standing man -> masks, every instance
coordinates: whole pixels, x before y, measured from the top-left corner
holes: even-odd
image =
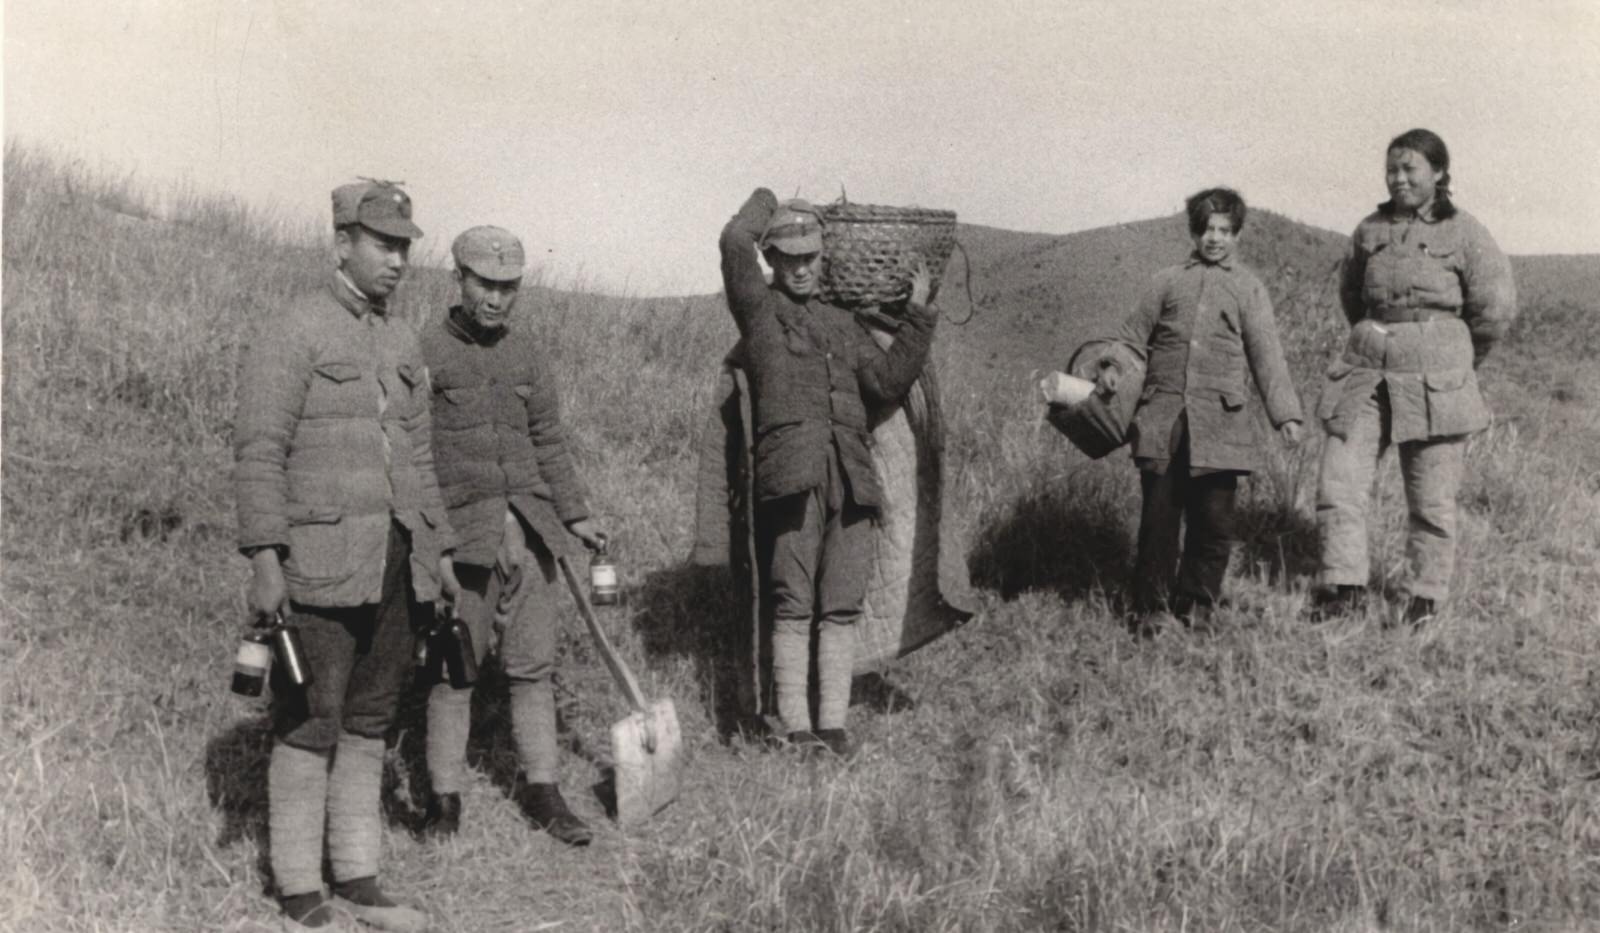
[[[434,423],[439,445],[438,477],[461,543],[456,558],[463,585],[458,607],[480,664],[493,634],[499,634],[501,661],[510,684],[513,734],[524,774],[514,795],[530,822],[565,843],[582,847],[590,842],[590,829],[570,811],[554,780],[557,759],[556,720],[552,683],[558,614],[563,595],[555,558],[572,553],[574,537],[592,549],[602,546],[603,534],[591,521],[560,418],[554,372],[531,326],[511,320],[523,276],[524,251],[517,238],[501,228],[480,225],[461,233],[452,246],[461,301],[422,335],[423,352],[432,374]],[[472,689],[434,685],[428,707],[427,759],[433,790],[427,809],[427,828],[431,835],[449,835],[459,829]]]
[[[904,323],[886,352],[853,313],[820,300],[823,220],[811,204],[797,199],[780,205],[770,189],[757,189],[722,230],[720,245],[725,292],[741,335],[753,399],[757,550],[773,611],[772,656],[778,714],[792,744],[824,745],[842,756],[852,749],[845,729],[855,652],[854,623],[861,617],[871,568],[871,540],[882,494],[870,451],[869,409],[880,410],[901,402],[924,368],[938,315],[928,304],[931,278],[921,267],[914,278]],[[819,705],[813,718],[808,695],[813,636],[815,641]],[[761,270],[758,251],[774,272],[770,286]]]
[[[337,269],[324,286],[294,301],[280,315],[261,319],[241,354],[234,439],[240,549],[253,563],[248,605],[258,622],[269,624],[282,613],[299,632],[313,682],[301,690],[276,679],[273,692],[274,740],[268,773],[270,859],[287,929],[353,928],[351,916],[381,930],[425,930],[426,915],[387,898],[376,881],[381,843],[380,791],[384,744],[409,667],[414,634],[438,596],[453,597],[456,587],[449,553],[455,545],[434,474],[426,373],[415,332],[386,305],[406,266],[410,241],[419,236],[408,195],[391,183],[363,182],[339,186],[332,194]],[[325,827],[333,897],[324,896],[322,870]]]

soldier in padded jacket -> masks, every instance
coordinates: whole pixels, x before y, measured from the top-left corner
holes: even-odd
[[[869,572],[871,530],[882,495],[870,452],[869,411],[900,402],[923,370],[938,316],[928,304],[931,278],[923,268],[915,275],[904,324],[888,351],[881,349],[854,313],[821,300],[822,218],[809,203],[797,199],[780,205],[769,189],[756,190],[724,228],[720,241],[725,292],[741,335],[741,351],[753,398],[757,554],[773,611],[772,653],[778,715],[791,743],[847,753],[852,749],[845,727],[854,659],[855,623],[862,615]],[[807,698],[814,633],[819,703],[814,718]],[[769,286],[759,263],[763,254],[774,274]]]
[[[332,192],[337,267],[323,286],[291,303],[281,314],[260,319],[241,353],[234,442],[240,549],[252,561],[251,611],[264,624],[283,612],[300,633],[313,682],[301,691],[274,680],[274,744],[267,775],[271,866],[288,929],[354,929],[356,919],[384,930],[421,930],[428,925],[424,913],[389,900],[376,883],[382,828],[379,804],[385,733],[393,720],[411,663],[414,630],[424,624],[436,597],[452,598],[456,586],[449,554],[455,543],[435,479],[426,371],[414,331],[387,303],[407,264],[410,242],[422,233],[411,220],[411,200],[394,184],[358,181]],[[323,897],[324,824],[334,897]]]
[[[522,770],[513,796],[531,824],[570,845],[588,845],[591,830],[569,808],[556,784],[557,740],[553,683],[558,615],[565,596],[555,559],[572,554],[577,543],[599,548],[604,536],[591,518],[560,416],[555,374],[531,320],[514,315],[521,289],[525,255],[520,240],[502,228],[481,225],[461,233],[451,246],[461,301],[423,331],[422,348],[431,374],[433,419],[441,490],[460,541],[454,560],[462,587],[458,608],[480,663],[494,637],[510,687],[512,731]],[[428,707],[427,762],[433,787],[425,818],[429,835],[449,835],[459,828],[472,691],[443,682],[433,686]]]

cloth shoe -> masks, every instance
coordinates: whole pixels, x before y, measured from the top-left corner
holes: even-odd
[[[842,759],[847,759],[853,756],[857,747],[851,742],[846,729],[839,729],[824,729],[816,731],[815,736],[830,752]]]
[[[332,904],[368,926],[393,933],[424,933],[432,927],[426,914],[415,908],[400,904],[385,895],[377,885],[374,877],[335,883]]]
[[[1178,618],[1171,612],[1165,609],[1159,609],[1150,612],[1136,613],[1128,617],[1127,623],[1130,633],[1139,639],[1151,639],[1160,631],[1171,627],[1179,622]]]
[[[571,811],[561,794],[557,785],[552,783],[524,783],[516,792],[516,801],[524,815],[535,828],[544,830],[561,842],[577,847],[588,846],[592,839],[592,833],[587,824]]]
[[[1170,612],[1184,627],[1198,633],[1208,633],[1214,630],[1214,617],[1215,605],[1211,601],[1179,593],[1172,601]]]
[[[802,750],[812,749],[826,746],[818,733],[808,730],[793,730],[788,733],[786,738],[789,746]]]
[[[1403,614],[1402,621],[1413,628],[1420,628],[1436,616],[1436,605],[1434,600],[1422,597],[1413,596],[1409,599]]]
[[[431,794],[426,806],[423,827],[424,835],[433,838],[441,838],[455,835],[459,830],[462,807],[460,793]]]
[[[323,933],[362,933],[363,929],[354,916],[341,905],[327,899],[320,891],[308,894],[279,898],[283,912],[275,929],[287,933],[303,933],[314,930]]]
[[[1318,588],[1312,592],[1309,609],[1310,622],[1320,623],[1336,616],[1355,614],[1361,611],[1364,606],[1365,596],[1365,587],[1347,584],[1340,584],[1329,587]]]

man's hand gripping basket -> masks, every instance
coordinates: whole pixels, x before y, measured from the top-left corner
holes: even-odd
[[[886,304],[902,301],[909,295],[911,277],[919,261],[925,264],[932,277],[932,289],[936,292],[955,243],[956,215],[954,211],[851,203],[843,200],[819,207],[823,219],[824,269],[822,287],[824,299],[845,307]]]

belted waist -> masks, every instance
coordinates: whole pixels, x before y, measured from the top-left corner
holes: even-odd
[[[1343,360],[1353,366],[1393,372],[1429,373],[1471,368],[1473,350],[1467,326],[1461,318],[1448,312],[1434,310],[1417,313],[1433,315],[1428,319],[1383,323],[1371,318],[1361,321],[1352,329]]]
[[[1457,312],[1435,309],[1427,309],[1397,307],[1393,308],[1385,308],[1368,315],[1368,319],[1388,324],[1409,323],[1421,323],[1434,320],[1460,317]]]

